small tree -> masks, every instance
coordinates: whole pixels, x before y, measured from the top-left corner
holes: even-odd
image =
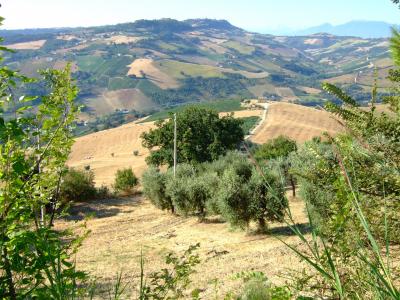
[[[252,219],[257,221],[261,230],[265,228],[267,221],[277,221],[282,222],[285,214],[285,211],[288,207],[288,202],[285,195],[285,190],[284,183],[277,173],[267,167],[260,171],[254,168],[252,176],[249,182],[249,190],[251,194],[251,199],[250,208]]]
[[[268,164],[271,164],[271,160],[275,160],[272,164],[279,167],[282,171],[287,183],[291,185],[293,197],[297,196],[296,195],[296,183],[295,178],[290,171],[291,166],[292,154],[297,151],[297,145],[295,141],[287,137],[283,136],[280,136],[276,138],[271,140],[257,148],[254,153],[254,156],[257,161],[262,162],[268,161]]]
[[[94,183],[94,175],[92,171],[86,171],[73,169],[69,169],[63,178],[61,186],[61,199],[64,204],[71,202],[78,202],[90,200],[96,198],[96,189]]]
[[[185,215],[190,214],[188,213],[193,212],[194,208],[190,200],[189,193],[188,183],[196,174],[196,170],[191,165],[187,164],[178,164],[176,171],[176,176],[173,175],[172,169],[169,169],[166,175],[166,186],[165,191],[168,196],[171,200],[176,211]]]
[[[239,175],[234,168],[230,168],[224,172],[224,173],[220,180],[217,194],[216,196],[218,200],[218,208],[223,218],[235,226],[244,227],[248,226],[251,219],[251,212],[249,209],[251,200],[246,178]]]
[[[157,207],[163,210],[170,210],[173,214],[175,210],[171,199],[166,193],[165,189],[166,189],[166,173],[161,173],[156,167],[151,167],[143,173],[141,182],[143,187],[143,194]]]
[[[114,190],[118,193],[122,192],[127,193],[128,193],[132,192],[134,188],[138,185],[138,179],[131,168],[127,168],[125,169],[117,170],[115,178],[114,186]]]

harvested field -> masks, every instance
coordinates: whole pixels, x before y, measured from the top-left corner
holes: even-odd
[[[134,88],[135,89],[123,89],[112,91],[104,91],[100,97],[88,100],[87,105],[96,115],[102,115],[109,114],[113,112],[118,109],[121,110],[127,109],[130,110],[134,109],[138,111],[142,111],[156,107],[156,105],[138,89]]]
[[[116,35],[106,39],[104,40],[109,43],[122,44],[127,44],[136,42],[144,38],[140,37],[130,36],[122,35]]]
[[[165,89],[170,88],[175,88],[179,87],[179,83],[171,76],[160,70],[154,63],[152,59],[141,58],[143,59],[137,59],[132,62],[129,66],[129,70],[127,75],[134,75],[139,78],[143,78],[145,76],[155,84],[161,88]]]
[[[316,136],[320,136],[325,131],[335,135],[343,129],[338,122],[327,112],[299,105],[279,102],[281,103],[273,103],[268,106],[268,110],[265,122],[263,123],[250,139],[253,142],[261,144],[280,135],[284,135],[295,140],[299,143],[302,143]]]
[[[114,176],[117,170],[123,168],[132,167],[136,175],[140,176],[147,167],[145,162],[145,158],[148,154],[148,150],[142,147],[140,137],[141,133],[149,130],[153,127],[153,123],[147,123],[137,124],[134,122],[115,128],[102,131],[77,138],[75,144],[73,145],[71,154],[67,163],[71,167],[82,168],[88,164],[94,173],[96,185],[99,186],[104,185],[111,186],[114,180]],[[138,150],[140,155],[136,156],[133,155],[133,150]]]
[[[297,88],[302,91],[303,91],[308,94],[312,94],[313,95],[321,93],[321,90],[319,89],[314,88],[310,87],[302,86],[298,86]]]
[[[5,46],[7,47],[14,50],[37,50],[39,49],[45,44],[46,40],[36,40],[38,41],[34,41],[18,43],[7,45]]]
[[[254,233],[254,228],[248,232],[240,230],[232,230],[227,223],[223,223],[217,218],[213,218],[200,223],[196,217],[179,217],[159,210],[142,197],[138,196],[133,198],[117,199],[111,199],[78,204],[73,210],[69,221],[65,220],[57,222],[57,227],[71,226],[75,221],[80,220],[77,225],[82,224],[85,214],[91,213],[95,216],[86,222],[88,228],[91,232],[76,256],[78,269],[82,269],[89,272],[98,278],[97,282],[106,289],[115,282],[117,272],[123,272],[124,282],[128,283],[126,299],[133,299],[139,282],[140,269],[139,258],[142,250],[145,258],[145,274],[164,268],[164,256],[171,251],[181,253],[191,245],[200,243],[199,253],[202,263],[196,269],[197,273],[192,276],[194,285],[202,290],[202,299],[209,299],[214,298],[216,291],[212,280],[217,279],[221,282],[218,288],[219,300],[228,291],[239,287],[243,281],[232,279],[232,275],[242,271],[264,271],[270,280],[276,283],[283,283],[283,279],[278,277],[289,268],[299,268],[300,264],[295,254],[273,235],[278,236],[293,245],[299,244],[298,238],[292,235],[290,229],[283,224],[279,223],[272,224],[270,228],[271,234],[263,235]],[[307,230],[306,220],[302,200],[289,198],[291,209],[295,219],[303,229]]]

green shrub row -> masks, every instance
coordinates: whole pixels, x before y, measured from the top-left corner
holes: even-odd
[[[208,215],[221,215],[223,219],[235,226],[244,227],[248,226],[251,221],[257,221],[260,227],[265,227],[267,221],[281,221],[288,204],[284,190],[284,185],[278,172],[265,167],[262,171],[255,168],[245,156],[237,152],[229,152],[227,155],[213,162],[200,164],[195,167],[187,164],[178,164],[175,177],[172,168],[163,173],[151,166],[142,176],[143,194],[150,199],[154,205],[161,209],[184,215],[195,214],[202,218]]]

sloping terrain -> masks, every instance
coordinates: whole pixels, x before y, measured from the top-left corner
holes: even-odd
[[[160,109],[189,102],[262,97],[272,100],[301,103],[311,106],[323,103],[330,96],[322,92],[316,93],[323,81],[335,82],[349,88],[350,92],[361,102],[366,102],[370,96],[369,89],[373,83],[375,66],[384,88],[390,85],[385,79],[388,70],[392,65],[389,59],[388,39],[366,39],[351,37],[340,37],[326,34],[292,37],[276,36],[247,32],[221,20],[198,19],[182,21],[163,19],[159,20],[140,20],[132,23],[95,27],[62,29],[43,31],[27,31],[23,34],[17,31],[6,34],[5,44],[19,51],[15,54],[6,55],[6,61],[10,66],[34,77],[39,68],[63,67],[68,60],[73,63],[73,74],[81,91],[78,101],[93,110],[88,118],[95,119],[98,115],[111,114],[117,109],[133,109],[138,112],[148,112],[148,108]],[[122,99],[111,100],[110,92],[137,89],[138,99],[132,98],[133,105]],[[37,92],[42,88],[37,85]]]
[[[95,181],[98,186],[103,185],[111,186],[113,182],[116,171],[123,168],[132,167],[136,175],[140,176],[146,168],[145,158],[148,154],[148,150],[142,147],[140,137],[141,133],[149,130],[153,127],[153,123],[144,123],[138,124],[134,122],[119,127],[91,134],[78,138],[72,148],[72,151],[68,161],[68,166],[82,169],[85,166],[89,165],[95,176]],[[139,156],[134,156],[133,151],[139,150]]]
[[[260,126],[258,129],[250,139],[253,142],[260,144],[267,142],[270,139],[276,138],[280,135],[284,135],[300,143],[302,143],[314,137],[319,136],[324,132],[334,135],[343,130],[342,126],[328,112],[294,104],[284,103],[273,103],[268,105],[268,109],[265,121]]]
[[[72,148],[71,154],[67,163],[71,167],[83,169],[86,166],[90,166],[90,169],[94,172],[96,185],[100,186],[103,185],[111,186],[114,180],[114,176],[117,170],[124,168],[131,167],[137,176],[140,176],[147,167],[145,160],[148,154],[148,150],[142,147],[140,135],[154,127],[153,122],[140,123],[136,121],[131,123],[123,125],[119,127],[94,133],[81,137],[77,138]],[[239,118],[262,115],[262,110],[246,110],[234,112],[234,116]],[[135,156],[132,152],[139,150],[139,155]],[[227,113],[221,113],[222,116]]]
[[[154,122],[146,122],[142,123],[136,121],[119,127],[98,132],[77,138],[72,150],[68,163],[69,166],[79,168],[89,165],[91,170],[94,172],[96,185],[104,185],[111,186],[114,180],[114,176],[117,170],[122,168],[131,167],[136,175],[140,176],[147,167],[145,160],[148,154],[148,150],[142,147],[140,136],[143,132],[147,131],[154,127]],[[273,103],[268,105],[267,113],[264,120],[250,137],[252,142],[261,144],[280,135],[285,135],[301,143],[316,136],[320,136],[325,131],[331,134],[335,134],[341,131],[342,129],[338,122],[328,113],[324,111],[298,105],[286,103]],[[262,118],[263,114],[263,110],[243,110],[234,112],[234,116],[240,118],[255,116]],[[140,155],[136,156],[132,152],[137,149]],[[227,113],[220,113],[221,116]]]
[[[274,235],[293,245],[298,245],[299,241],[284,224],[275,223],[270,226],[270,234],[262,235],[239,230],[232,230],[229,225],[213,218],[200,223],[196,217],[179,217],[160,210],[139,196],[134,198],[112,199],[79,204],[74,207],[68,220],[58,221],[56,225],[59,229],[65,226],[80,226],[86,214],[95,215],[85,222],[87,229],[91,231],[76,256],[77,268],[88,272],[97,278],[97,284],[102,285],[104,294],[97,299],[108,298],[107,289],[113,288],[117,273],[122,272],[123,283],[128,283],[124,299],[136,299],[137,286],[140,282],[140,256],[142,252],[145,260],[144,270],[146,275],[164,267],[164,256],[171,251],[181,253],[191,245],[200,244],[199,254],[202,263],[197,268],[193,278],[194,286],[202,290],[202,299],[215,299],[215,293],[219,294],[218,300],[227,292],[240,286],[243,281],[232,278],[236,273],[244,271],[263,271],[273,283],[284,283],[282,276],[289,269],[300,269],[300,261],[292,251],[281,242]],[[307,229],[307,220],[304,214],[303,201],[288,195],[292,213],[296,222],[303,228]],[[212,281],[217,278],[222,282],[216,286]]]

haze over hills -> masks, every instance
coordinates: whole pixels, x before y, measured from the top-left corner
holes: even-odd
[[[165,108],[191,102],[264,97],[269,99],[311,105],[322,104],[328,96],[320,90],[321,82],[328,81],[344,85],[360,102],[369,99],[375,66],[384,88],[387,71],[392,65],[389,56],[388,39],[368,39],[320,34],[305,36],[277,36],[248,32],[224,20],[196,19],[181,21],[171,19],[141,20],[131,23],[85,28],[67,28],[9,31],[5,35],[5,45],[19,51],[15,54],[6,57],[6,63],[28,75],[35,76],[38,69],[49,68],[61,68],[71,61],[73,74],[80,88],[79,102],[84,105],[82,120],[94,121],[101,115],[109,119],[101,122],[114,123]],[[43,87],[37,86],[37,93],[43,91]]]
[[[364,38],[387,38],[391,36],[391,28],[396,25],[384,22],[378,21],[367,21],[357,20],[342,24],[338,25],[334,25],[327,23],[317,26],[298,31],[293,32],[292,35],[307,35],[321,33],[327,33],[340,36],[352,36]]]

